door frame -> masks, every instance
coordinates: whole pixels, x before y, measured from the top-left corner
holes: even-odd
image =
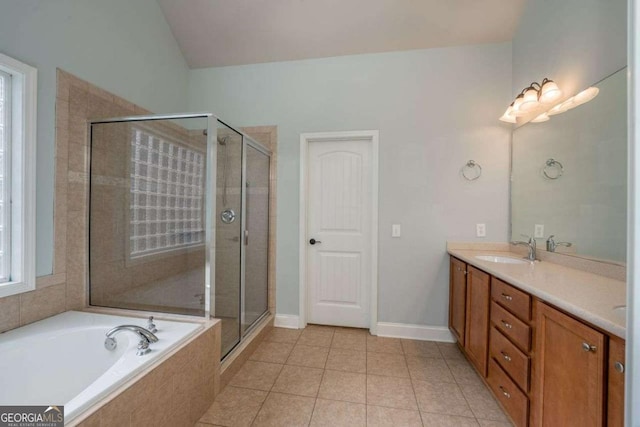
[[[370,142],[371,146],[371,180],[371,259],[370,312],[370,324],[369,328],[372,335],[377,335],[378,301],[378,214],[379,164],[379,130],[364,130],[362,131],[348,131],[305,133],[300,133],[300,167],[299,210],[299,328],[304,328],[307,324],[308,301],[307,296],[307,234],[308,172],[309,166],[308,149],[310,142],[341,142],[357,140]]]

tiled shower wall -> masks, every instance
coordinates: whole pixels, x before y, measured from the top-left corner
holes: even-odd
[[[54,237],[54,253],[53,274],[37,278],[36,291],[0,298],[0,333],[5,331],[49,317],[68,310],[81,309],[87,306],[87,197],[88,138],[87,120],[98,118],[150,114],[150,112],[61,70],[57,70],[56,127]],[[277,132],[274,126],[242,129],[247,133],[271,149],[274,154],[271,159],[269,281],[269,309],[275,313],[275,182],[277,142]]]

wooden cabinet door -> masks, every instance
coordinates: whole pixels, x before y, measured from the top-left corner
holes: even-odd
[[[450,288],[449,311],[449,328],[456,338],[460,345],[464,346],[465,332],[466,302],[467,285],[466,284],[466,264],[458,259],[450,257]]]
[[[625,341],[617,337],[611,337],[609,343],[608,378],[608,394],[607,427],[624,427],[624,399],[625,373]]]
[[[543,303],[536,301],[536,331],[534,365],[533,426],[602,426],[604,421],[604,377],[606,353],[604,348],[605,340],[603,334]]]
[[[486,273],[471,266],[467,266],[467,290],[466,313],[465,346],[468,357],[469,357],[483,377],[487,376],[488,343],[489,331],[490,282],[490,276]]]

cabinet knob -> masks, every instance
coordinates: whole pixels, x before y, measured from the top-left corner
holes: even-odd
[[[510,329],[514,328],[513,327],[513,325],[503,320],[501,320],[501,322],[505,328]]]
[[[596,352],[597,348],[596,346],[588,344],[589,343],[583,342],[582,345],[582,349],[586,352]]]
[[[510,362],[512,359],[509,355],[504,352],[501,352],[501,354],[504,360],[508,362]]]
[[[617,372],[622,373],[624,373],[625,369],[625,367],[623,363],[618,361],[617,360],[614,364],[614,368]]]
[[[501,295],[503,299],[505,299],[507,301],[512,301],[513,299],[513,297],[507,294],[503,293]]]
[[[507,392],[503,386],[499,386],[499,388],[502,393],[505,397],[510,398],[511,396],[509,392]]]

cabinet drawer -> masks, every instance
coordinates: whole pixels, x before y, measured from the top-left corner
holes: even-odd
[[[526,293],[515,288],[496,278],[492,278],[492,289],[491,291],[492,299],[508,309],[512,313],[525,322],[529,322],[531,319],[531,296]]]
[[[530,360],[528,356],[522,352],[506,338],[493,326],[490,335],[490,356],[495,359],[498,363],[510,376],[513,380],[523,391],[527,392],[529,388],[529,380]]]
[[[492,302],[491,307],[491,321],[504,335],[508,337],[519,347],[526,352],[530,352],[531,342],[531,330],[530,326],[520,320],[495,302]]]
[[[527,397],[504,372],[496,362],[492,359],[489,363],[489,372],[487,380],[496,397],[500,402],[506,411],[511,417],[516,426],[521,427],[527,426],[529,403]]]

